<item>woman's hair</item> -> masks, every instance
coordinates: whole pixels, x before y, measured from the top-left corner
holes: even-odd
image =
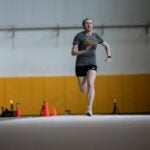
[[[93,20],[89,18],[85,18],[82,22],[82,26],[84,27],[84,25],[87,20]]]

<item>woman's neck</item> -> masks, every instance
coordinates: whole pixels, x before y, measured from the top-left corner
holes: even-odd
[[[91,36],[93,32],[92,30],[90,31],[85,31],[85,32],[87,36]]]

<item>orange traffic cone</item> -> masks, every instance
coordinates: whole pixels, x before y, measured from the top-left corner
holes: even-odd
[[[48,103],[44,101],[44,105],[41,107],[43,107],[42,116],[49,116],[49,112]]]
[[[20,104],[18,102],[16,105],[16,113],[15,111],[16,117],[21,117],[21,115]]]
[[[57,116],[57,112],[55,107],[53,105],[52,110],[52,116]]]

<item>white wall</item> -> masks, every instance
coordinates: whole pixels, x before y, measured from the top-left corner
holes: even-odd
[[[75,0],[77,1],[71,0],[12,0],[0,0],[0,26],[42,26],[52,25],[73,24],[79,24],[82,19],[86,17],[92,17],[96,23],[118,23],[145,22],[150,20],[150,0],[91,0]]]
[[[69,0],[0,0],[0,28],[21,27],[38,27],[61,26],[80,26],[82,20],[86,17],[91,17],[97,25],[105,24],[103,25],[132,24],[136,24],[147,23],[150,19],[150,4],[149,0],[131,0],[133,1],[125,0],[75,0],[77,1]],[[42,30],[27,30],[15,31],[13,36],[12,30],[0,30],[0,76],[28,76],[51,75],[74,75],[74,69],[75,57],[71,56],[72,41],[75,34],[83,29],[82,28],[78,29]],[[104,63],[105,53],[103,47],[98,47],[97,51],[98,73],[103,74],[150,73],[150,58],[149,60],[150,53],[150,31],[146,35],[145,28],[109,28],[104,30],[104,35],[101,29],[94,29],[110,44],[112,51],[112,64],[108,64]]]

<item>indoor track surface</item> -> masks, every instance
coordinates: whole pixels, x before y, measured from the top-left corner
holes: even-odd
[[[59,116],[45,117],[32,117],[10,118],[0,118],[0,150],[150,150],[150,115],[94,115],[90,117],[82,115],[57,115]]]

